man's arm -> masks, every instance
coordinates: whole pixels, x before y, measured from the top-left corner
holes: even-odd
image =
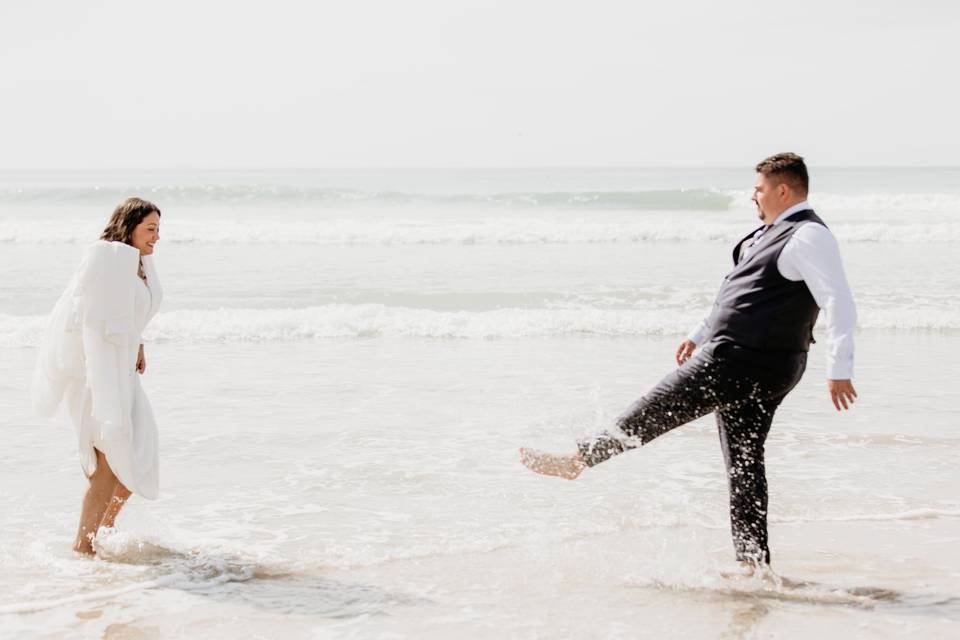
[[[846,409],[853,403],[857,395],[852,383],[853,371],[854,341],[853,336],[856,323],[856,310],[851,291],[846,278],[836,239],[826,227],[815,223],[807,223],[797,230],[784,248],[778,260],[779,271],[786,278],[794,281],[803,280],[820,308],[825,312],[827,325],[827,365],[828,391],[837,410]]]
[[[836,380],[830,379],[828,382],[828,389],[833,403],[837,411],[841,411],[841,405],[843,409],[849,409],[849,405],[853,404],[857,395],[851,380]]]
[[[707,317],[694,328],[680,344],[677,349],[675,358],[678,365],[682,365],[693,353],[702,340],[708,329]]]

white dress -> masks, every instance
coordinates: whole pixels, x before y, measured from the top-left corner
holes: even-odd
[[[159,308],[162,292],[151,257],[142,257],[147,278],[145,282],[138,277],[139,251],[122,243],[100,241],[89,247],[75,276],[55,307],[40,351],[32,389],[35,409],[42,415],[53,415],[61,404],[65,406],[77,433],[81,465],[88,478],[97,468],[96,448],[102,452],[115,476],[132,492],[152,500],[158,496],[158,433],[151,406],[141,386],[136,364],[142,331]]]

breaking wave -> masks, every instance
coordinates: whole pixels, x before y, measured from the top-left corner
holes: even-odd
[[[382,337],[437,339],[500,339],[542,337],[585,336],[626,337],[657,335],[680,335],[688,331],[702,318],[702,314],[671,308],[640,310],[583,308],[573,309],[508,308],[483,311],[443,311],[372,304],[347,305],[336,304],[302,308],[256,309],[174,310],[159,314],[148,327],[145,337],[149,341],[180,343],[304,342],[330,339],[360,339]],[[859,330],[930,331],[960,331],[960,315],[950,309],[930,310],[920,313],[863,309],[860,313]],[[46,320],[46,316],[17,316],[0,314],[0,347],[20,347],[38,345]]]
[[[544,217],[461,219],[356,219],[340,218],[317,221],[187,219],[172,218],[164,223],[163,243],[242,245],[257,244],[339,246],[472,245],[638,244],[668,242],[733,243],[751,229],[751,221],[679,223],[674,219],[652,220],[648,219],[620,220],[552,218]],[[879,223],[831,224],[831,228],[841,243],[928,244],[960,243],[960,223],[897,224]],[[46,220],[0,221],[0,244],[84,244],[99,236],[102,220],[91,221],[52,221]]]
[[[722,211],[728,209],[735,197],[730,193],[709,189],[681,189],[594,191],[526,191],[491,193],[420,193],[386,190],[366,190],[255,184],[239,185],[206,184],[154,186],[134,185],[119,187],[113,186],[0,188],[0,203],[55,205],[97,205],[103,203],[116,203],[131,195],[139,195],[157,202],[162,207],[170,204],[211,205],[308,205],[320,208],[353,204],[381,205],[388,207],[410,205],[449,208],[474,205],[498,208],[560,208],[646,210],[691,210]]]

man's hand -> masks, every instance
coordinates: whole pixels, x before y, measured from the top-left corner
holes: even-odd
[[[676,353],[675,358],[678,365],[682,365],[694,352],[697,345],[693,341],[686,339],[678,346]]]
[[[145,371],[146,365],[144,353],[144,348],[142,344],[139,347],[138,356],[136,366],[136,371],[142,375]]]
[[[852,381],[848,379],[836,380],[830,379],[827,384],[832,401],[838,412],[842,409],[848,409],[854,404],[857,394],[852,384]]]

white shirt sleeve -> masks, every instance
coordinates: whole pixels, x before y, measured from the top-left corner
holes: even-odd
[[[707,318],[705,318],[687,335],[687,339],[693,342],[694,344],[699,346],[708,328]]]
[[[797,229],[780,254],[777,265],[782,276],[793,281],[804,281],[820,309],[825,312],[827,325],[827,379],[849,379],[853,378],[854,332],[856,324],[856,310],[851,291],[846,278],[836,239],[826,227],[815,223],[807,223]]]

